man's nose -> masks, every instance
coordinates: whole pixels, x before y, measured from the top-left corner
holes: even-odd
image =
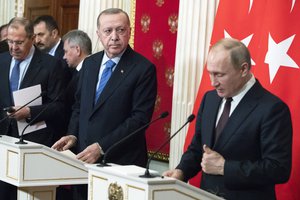
[[[39,37],[37,35],[35,38],[35,43],[39,43],[41,41]]]
[[[118,41],[119,39],[119,37],[116,30],[114,30],[111,34],[111,40],[114,41]]]
[[[211,76],[210,78],[211,82],[211,86],[215,87],[218,86],[219,83],[216,77],[215,76]]]

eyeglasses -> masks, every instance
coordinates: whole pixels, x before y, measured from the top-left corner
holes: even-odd
[[[12,45],[20,46],[24,45],[24,44],[26,41],[26,39],[22,41],[15,41],[7,39],[8,46],[9,45],[13,46]]]
[[[115,30],[116,34],[119,35],[124,35],[126,33],[127,29],[124,27],[121,27],[114,29],[112,28],[108,28],[103,30],[102,33],[106,36],[110,36],[114,30]]]

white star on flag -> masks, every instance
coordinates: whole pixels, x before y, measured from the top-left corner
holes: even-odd
[[[283,100],[289,107],[293,123],[293,133],[300,133],[300,125],[299,121],[300,117],[300,94],[296,88],[300,83],[300,19],[300,0],[220,0],[215,19],[212,35],[211,44],[214,44],[222,38],[232,38],[231,36],[239,40],[248,47],[252,58],[251,62],[254,66],[251,71],[263,87]],[[276,200],[300,200],[300,194],[299,186],[300,180],[300,163],[298,158],[300,157],[300,134],[293,134],[293,145],[291,146],[293,154],[292,159],[293,170],[287,183],[276,185]],[[212,89],[208,72],[204,69],[193,111],[197,113],[201,104],[201,101],[207,91]],[[186,138],[185,149],[187,149],[195,133],[195,122],[190,125]],[[199,188],[200,176],[199,176],[188,181]],[[256,64],[252,61],[255,60]]]
[[[272,34],[269,34],[268,45],[268,51],[265,58],[265,63],[270,65],[269,66],[270,84],[273,81],[280,67],[284,67],[299,68],[299,67],[295,62],[287,53],[292,43],[295,36],[295,35],[292,36],[286,39],[279,43],[276,43],[273,39],[271,35]]]

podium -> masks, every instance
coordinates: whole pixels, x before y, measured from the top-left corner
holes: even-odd
[[[56,194],[56,187],[60,185],[87,184],[88,182],[88,170],[84,165],[84,163],[67,155],[45,146],[37,143],[26,141],[28,144],[15,144],[19,139],[3,135],[0,135],[0,155],[1,159],[0,166],[0,180],[18,187],[18,200],[55,200]]]
[[[112,164],[107,167],[100,167],[94,164],[86,164],[88,171],[89,184],[88,195],[88,200],[102,199],[115,200],[166,200],[170,199],[175,200],[219,200],[224,199],[217,196],[195,187],[178,180],[168,177],[164,177],[158,176],[154,178],[142,178],[138,176],[144,174],[145,169],[137,166],[131,165],[123,166]],[[152,174],[157,172],[150,171],[151,175]]]

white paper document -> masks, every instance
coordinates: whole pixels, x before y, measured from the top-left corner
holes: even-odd
[[[69,157],[77,160],[76,156],[72,151],[68,150],[63,150],[65,151],[60,151],[60,153],[65,155]]]
[[[14,102],[16,106],[20,106],[24,105],[40,95],[41,93],[41,85],[36,85],[30,87],[18,90],[14,92],[13,93]],[[37,130],[42,129],[47,127],[45,122],[43,121],[42,121],[27,127],[23,134],[25,135],[26,134]],[[25,120],[22,120],[17,122],[19,134],[20,136],[24,129],[28,124]],[[30,106],[42,105],[42,104],[42,97],[39,98],[27,105]]]

